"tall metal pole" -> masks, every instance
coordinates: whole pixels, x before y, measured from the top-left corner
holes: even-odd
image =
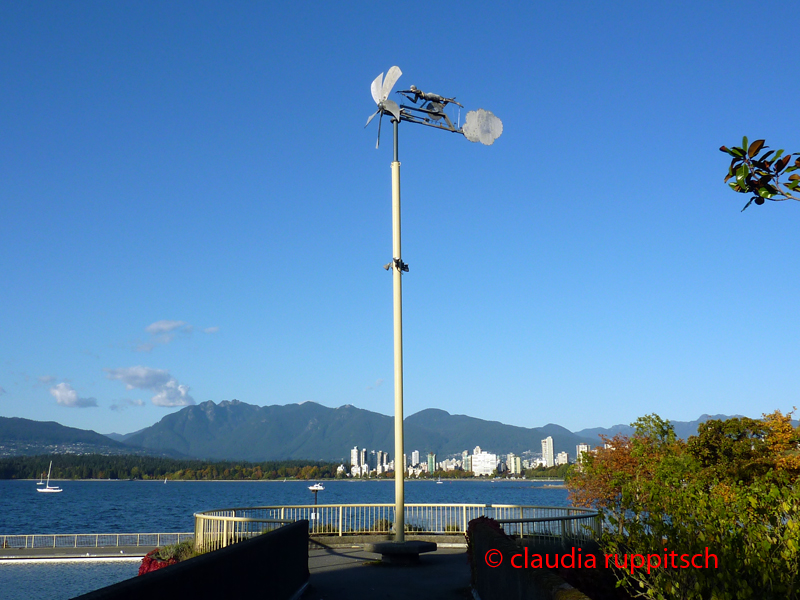
[[[392,182],[393,277],[394,360],[395,427],[395,542],[404,543],[404,466],[402,458],[404,454],[403,413],[403,354],[402,331],[402,269],[400,203],[400,163],[398,157],[398,120],[393,118],[394,142],[394,159],[391,164]]]

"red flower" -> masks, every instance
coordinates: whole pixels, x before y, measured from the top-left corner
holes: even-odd
[[[141,565],[139,569],[138,575],[142,575],[177,563],[178,561],[174,558],[164,561],[154,557],[159,551],[158,547],[143,557]]]

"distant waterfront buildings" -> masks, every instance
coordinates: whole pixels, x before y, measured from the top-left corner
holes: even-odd
[[[501,473],[507,473],[512,476],[522,476],[526,469],[532,469],[540,466],[551,467],[569,463],[568,453],[563,451],[554,456],[555,450],[552,437],[541,440],[542,448],[541,458],[531,450],[524,451],[521,456],[512,452],[502,457],[496,454],[483,451],[479,445],[475,447],[472,454],[467,450],[438,462],[436,453],[428,452],[424,460],[420,463],[420,450],[413,450],[410,455],[402,454],[402,461],[390,458],[388,452],[355,447],[350,450],[350,467],[348,476],[353,477],[380,476],[401,467],[409,478],[441,471],[459,471],[470,472],[475,476],[491,476]],[[588,444],[580,444],[576,447],[578,456],[590,450]]]

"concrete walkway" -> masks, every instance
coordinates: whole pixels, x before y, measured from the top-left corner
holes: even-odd
[[[421,555],[419,564],[412,566],[391,566],[380,563],[380,555],[366,552],[359,548],[331,547],[333,548],[309,550],[310,583],[301,600],[463,600],[472,599],[470,587],[470,572],[466,551],[462,548],[445,548]]]

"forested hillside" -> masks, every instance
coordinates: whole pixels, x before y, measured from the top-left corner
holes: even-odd
[[[46,474],[52,460],[51,479],[155,479],[188,480],[264,480],[289,478],[312,479],[335,478],[337,464],[294,460],[290,461],[269,461],[257,463],[237,462],[207,462],[191,460],[180,460],[158,457],[87,455],[42,455],[38,456],[22,456],[0,459],[0,479],[38,479],[42,473]]]

